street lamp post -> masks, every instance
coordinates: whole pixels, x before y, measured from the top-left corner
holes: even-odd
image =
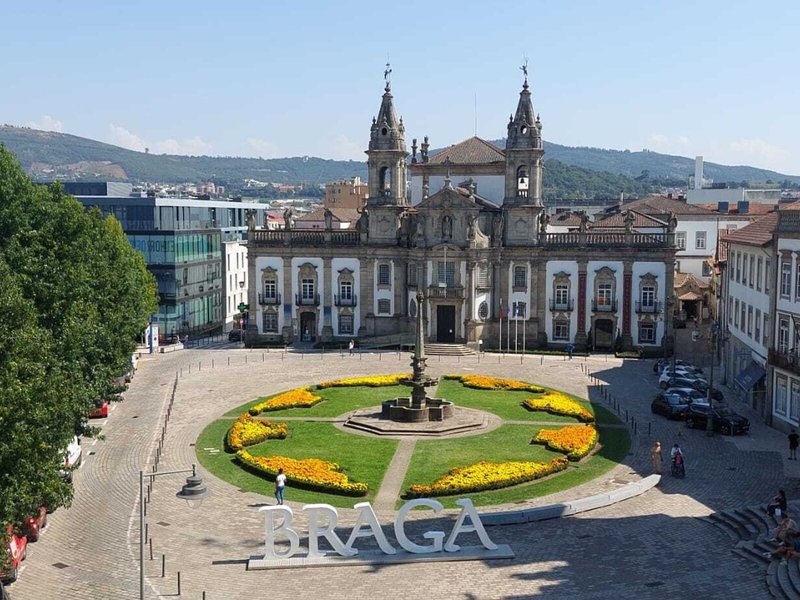
[[[242,343],[242,347],[246,349],[245,334],[245,321],[243,312],[240,308],[240,336]],[[239,282],[240,290],[244,290],[246,283],[244,279]],[[244,304],[243,300],[241,304]]]
[[[208,494],[206,487],[196,473],[196,466],[194,463],[191,469],[185,469],[161,472],[146,473],[140,470],[139,503],[139,576],[140,600],[144,600],[145,596],[144,556],[145,552],[145,541],[144,537],[145,521],[144,484],[145,478],[151,480],[158,476],[191,473],[191,476],[187,478],[186,483],[176,495],[177,498],[186,500],[190,508],[197,507]]]

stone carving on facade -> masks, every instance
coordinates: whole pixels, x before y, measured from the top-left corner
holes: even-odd
[[[364,207],[358,211],[360,216],[356,224],[356,227],[359,233],[368,233],[369,229],[369,213],[368,208]]]
[[[550,217],[547,213],[543,211],[540,216],[540,233],[546,233],[550,221]]]
[[[469,215],[466,217],[467,223],[467,240],[474,240],[476,237],[476,232],[477,226],[476,222],[478,217],[474,215]]]
[[[674,233],[677,227],[678,222],[676,214],[674,212],[670,212],[668,218],[668,233]]]
[[[324,222],[326,230],[331,230],[333,221],[333,214],[330,208],[326,207],[324,211]]]
[[[452,217],[449,215],[444,215],[441,222],[442,238],[445,239],[451,239],[453,231]]]
[[[626,233],[630,233],[634,232],[635,216],[632,210],[627,210],[624,214],[624,224]]]
[[[495,215],[493,223],[493,240],[494,244],[498,246],[502,245],[503,239],[504,218],[501,212]]]
[[[424,247],[425,243],[424,236],[424,224],[422,216],[418,214],[415,220],[415,226],[412,243],[415,247],[419,248]]]
[[[284,230],[288,230],[292,229],[293,225],[293,214],[292,209],[287,207],[283,212],[284,226]]]
[[[254,231],[256,228],[256,209],[245,209],[245,215],[246,223],[249,231]]]
[[[589,217],[586,211],[581,211],[580,216],[579,233],[586,233],[588,230],[589,221]]]

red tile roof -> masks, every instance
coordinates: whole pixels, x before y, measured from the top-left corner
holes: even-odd
[[[667,227],[667,223],[661,220],[634,210],[631,210],[634,216],[634,227],[647,227],[651,228],[662,227]],[[602,219],[596,222],[592,227],[615,228],[625,228],[625,216],[624,212],[618,213]]]
[[[504,152],[489,142],[475,136],[442,150],[429,158],[429,164],[442,164],[448,158],[453,165],[479,164],[488,164],[501,162],[505,162],[505,156]]]
[[[778,219],[778,212],[772,212],[741,228],[721,238],[723,242],[760,246],[764,246],[768,244],[772,241],[772,235],[777,225]]]
[[[673,211],[677,216],[684,215],[715,215],[714,211],[703,208],[698,205],[689,204],[684,200],[680,200],[665,196],[653,195],[623,204],[622,209],[634,209],[638,212],[644,213],[653,216],[666,215]]]

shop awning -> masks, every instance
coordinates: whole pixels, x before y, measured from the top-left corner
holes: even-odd
[[[750,392],[755,385],[766,376],[764,368],[754,361],[751,361],[748,366],[739,373],[735,378],[735,383],[746,392]]]

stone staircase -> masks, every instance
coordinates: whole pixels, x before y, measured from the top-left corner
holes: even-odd
[[[773,598],[800,600],[800,561],[792,559],[786,562],[765,556],[765,553],[774,551],[779,543],[769,541],[778,522],[775,518],[765,514],[765,505],[754,506],[714,513],[706,517],[699,517],[699,520],[706,522],[725,532],[734,544],[732,552],[750,561],[763,570],[766,585]],[[789,503],[789,514],[794,517],[800,514],[800,501]]]
[[[427,343],[426,342],[424,349],[426,355],[443,356],[472,356],[477,355],[477,352],[468,346],[461,344],[428,343]]]

